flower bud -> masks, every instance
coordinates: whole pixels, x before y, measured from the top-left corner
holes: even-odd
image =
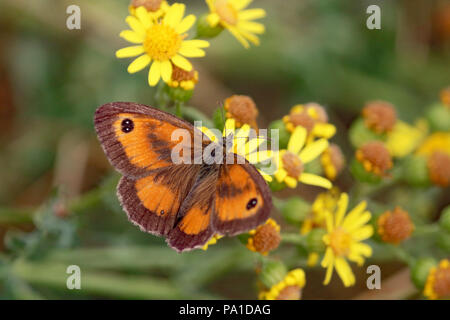
[[[282,262],[278,261],[268,260],[270,261],[265,261],[262,267],[259,275],[259,279],[263,284],[266,288],[270,288],[276,284],[282,281],[287,273],[287,270],[285,266]]]
[[[236,127],[240,127],[246,124],[250,125],[252,128],[257,129],[256,119],[259,113],[255,103],[251,97],[243,95],[234,95],[224,100],[224,108],[226,112],[225,115],[227,119],[231,118],[235,119]]]
[[[309,203],[298,197],[290,197],[284,204],[281,210],[283,216],[286,221],[293,224],[297,224],[303,221],[307,216],[311,209],[311,205]]]
[[[320,228],[316,228],[314,229],[313,229],[307,234],[306,239],[306,243],[307,247],[310,252],[321,253],[325,252],[325,244],[323,240],[323,236],[327,233],[325,229]]]
[[[223,27],[219,24],[213,26],[209,23],[208,18],[208,14],[204,14],[198,19],[197,28],[197,37],[200,38],[213,38],[217,36],[223,31]]]
[[[277,120],[272,122],[269,126],[269,134],[271,134],[270,130],[275,129],[273,130],[278,130],[279,142],[279,149],[286,149],[290,138],[290,134],[287,130],[283,120]]]
[[[424,294],[427,298],[432,299],[446,299],[450,298],[450,261],[446,259],[439,261],[439,265],[431,268],[427,278],[424,289]]]
[[[408,213],[400,208],[401,207],[397,207],[392,211],[387,211],[380,216],[377,221],[378,227],[378,232],[384,242],[394,244],[398,244],[409,238],[412,233],[414,229],[414,225],[411,220]]]
[[[438,151],[434,151],[428,159],[427,164],[430,179],[433,184],[443,187],[447,187],[450,183],[450,155],[444,152]]]
[[[266,255],[271,251],[275,250],[279,245],[281,241],[280,232],[280,226],[273,219],[269,218],[265,224],[259,226],[255,229],[250,231],[246,246],[249,250],[260,253]]]
[[[379,134],[387,132],[392,130],[396,123],[397,119],[396,112],[392,104],[384,101],[374,101],[369,103],[363,108],[362,114],[366,127]]]
[[[168,86],[166,87],[166,91],[168,95],[172,100],[176,101],[185,102],[189,101],[193,94],[193,90],[185,90],[179,87],[175,88]]]
[[[441,216],[439,220],[439,224],[441,228],[450,234],[450,205],[449,205],[442,211]]]
[[[439,103],[431,106],[432,107],[427,108],[426,117],[429,123],[431,131],[448,131],[450,127],[450,109],[443,104]]]
[[[385,136],[381,134],[378,134],[366,127],[362,118],[359,118],[353,122],[349,130],[349,138],[352,144],[355,148],[359,148],[364,144],[371,141],[380,140],[385,140]]]
[[[353,176],[360,181],[363,182],[374,184],[381,182],[381,177],[374,174],[374,173],[366,171],[362,163],[361,163],[355,159],[353,159],[350,165],[350,170]]]
[[[437,261],[432,258],[421,258],[416,261],[412,267],[411,272],[411,279],[412,281],[419,290],[423,289],[427,280],[427,278],[431,268],[437,265]]]
[[[426,157],[415,155],[414,156],[410,156],[405,159],[402,166],[402,176],[405,181],[410,185],[419,187],[420,186],[428,186],[430,183],[428,172],[427,163]]]

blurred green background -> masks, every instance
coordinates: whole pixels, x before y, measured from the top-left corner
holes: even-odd
[[[113,101],[132,101],[153,105],[154,89],[147,86],[147,72],[130,75],[125,71],[129,61],[115,59],[114,51],[128,44],[117,36],[126,26],[128,0],[0,0],[0,236],[0,297],[7,299],[48,298],[52,299],[105,298],[171,299],[182,298],[256,298],[254,255],[234,239],[224,239],[206,251],[178,254],[167,247],[162,239],[143,233],[128,222],[118,203],[114,190],[118,179],[106,159],[96,139],[93,127],[93,113],[99,105]],[[267,16],[263,21],[267,30],[259,46],[246,50],[226,32],[213,40],[205,58],[193,61],[201,76],[191,104],[210,117],[225,98],[234,93],[252,95],[260,110],[260,126],[264,127],[272,120],[281,118],[296,103],[315,101],[326,106],[339,131],[335,140],[349,155],[351,151],[345,132],[367,100],[383,99],[394,103],[401,119],[411,121],[422,115],[427,106],[438,100],[439,91],[450,84],[450,1],[430,0],[377,1],[293,0],[255,0],[253,6],[265,8]],[[365,288],[365,270],[354,270],[362,279],[356,287],[344,290],[339,281],[333,281],[331,287],[320,286],[325,272],[319,268],[307,273],[308,284],[303,293],[304,298],[353,298]],[[82,290],[67,290],[66,285],[66,267],[71,264],[80,265],[82,272]],[[67,30],[66,25],[66,7],[75,3],[81,7],[81,30]],[[368,30],[366,9],[371,3],[381,6],[382,30]],[[279,250],[274,253],[293,267],[303,264],[291,250]],[[188,13],[203,14],[208,9],[203,0],[186,1]],[[399,265],[386,263],[385,274],[399,269]]]

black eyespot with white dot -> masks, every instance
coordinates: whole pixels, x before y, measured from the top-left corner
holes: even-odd
[[[164,209],[163,211],[162,209],[160,212],[160,215],[164,215],[165,213]]]
[[[134,122],[132,120],[128,119],[124,119],[121,124],[121,128],[124,133],[128,133],[132,131],[134,128]]]
[[[252,198],[247,204],[246,208],[247,210],[251,210],[252,208],[256,207],[256,206],[258,202],[256,198]]]

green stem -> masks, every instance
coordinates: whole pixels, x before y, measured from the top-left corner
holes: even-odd
[[[175,109],[176,107],[175,113],[177,117],[182,118],[183,118],[183,107],[184,103],[180,101],[175,101]]]
[[[303,246],[306,246],[306,237],[303,235],[302,235],[295,233],[282,233],[281,235],[282,241],[286,243],[290,243]]]

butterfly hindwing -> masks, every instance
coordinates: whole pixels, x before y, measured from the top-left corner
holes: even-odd
[[[118,187],[118,197],[123,208],[126,212],[130,221],[137,225],[144,231],[160,236],[167,236],[174,226],[182,203],[188,194],[194,183],[200,167],[199,165],[179,165],[157,170],[142,178],[136,179],[124,177],[120,180]]]
[[[221,166],[218,178],[216,182],[215,209],[215,213],[213,217],[213,226],[218,233],[228,235],[235,235],[254,228],[266,221],[269,216],[272,204],[271,202],[270,191],[267,184],[254,166],[247,162],[244,164],[226,164]]]
[[[173,165],[171,158],[171,152],[174,147],[181,142],[190,144],[185,150],[190,150],[194,132],[194,127],[190,124],[169,114],[151,107],[127,102],[114,102],[102,106],[95,112],[95,128],[102,146],[108,158],[114,167],[124,176],[136,178],[144,176],[150,171]],[[174,141],[173,134],[177,129],[184,129],[190,136],[190,141],[185,141],[183,136]]]
[[[190,192],[184,201],[180,210],[178,220],[174,228],[168,236],[167,241],[170,246],[178,251],[184,251],[203,246],[214,234],[215,232],[211,223],[214,212],[214,187],[217,177],[219,166],[215,165],[203,165],[198,175],[197,180]]]

